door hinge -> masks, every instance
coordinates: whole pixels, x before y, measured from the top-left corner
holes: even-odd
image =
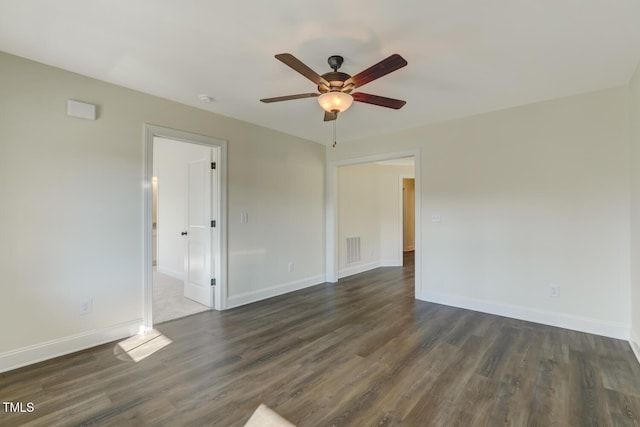
[[[213,220],[211,222],[211,227],[216,227],[216,222],[217,221]]]
[[[216,162],[211,162],[211,169],[214,170],[216,169]]]
[[[217,279],[213,278],[211,280],[211,286],[215,286],[216,284],[216,280]]]

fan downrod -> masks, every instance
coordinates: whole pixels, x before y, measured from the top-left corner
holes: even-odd
[[[328,63],[329,65],[333,70],[335,72],[340,68],[344,60],[345,59],[341,56],[337,55],[333,55],[328,58]]]

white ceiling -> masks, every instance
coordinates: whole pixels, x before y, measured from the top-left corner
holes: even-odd
[[[341,71],[353,75],[395,52],[407,59],[409,65],[359,89],[364,92],[407,100],[407,106],[397,111],[356,102],[337,122],[339,142],[473,114],[626,84],[640,60],[640,0],[374,0],[310,1],[294,0],[246,1],[168,0],[1,0],[0,5],[0,50],[30,59],[322,143],[332,143],[332,124],[321,121],[324,114],[314,98],[267,104],[257,101],[262,98],[316,91],[312,83],[272,57],[278,53],[291,53],[320,74],[330,71],[326,57],[337,53],[346,59]],[[211,95],[216,101],[207,105],[199,101],[199,94]]]

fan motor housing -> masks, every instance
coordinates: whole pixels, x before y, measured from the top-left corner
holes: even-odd
[[[344,82],[350,78],[351,76],[348,74],[336,71],[326,73],[320,76],[329,82],[330,86],[329,88],[323,85],[318,85],[318,89],[322,94],[329,91],[340,90],[343,88]],[[350,89],[344,92],[349,92],[352,90]]]

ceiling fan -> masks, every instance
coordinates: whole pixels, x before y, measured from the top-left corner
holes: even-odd
[[[333,55],[328,58],[329,65],[333,70],[322,75],[318,74],[292,55],[288,53],[276,54],[275,58],[287,65],[317,85],[318,93],[307,93],[269,98],[261,99],[263,103],[268,103],[305,98],[317,97],[321,107],[325,110],[324,121],[336,120],[339,113],[348,109],[354,101],[395,109],[400,109],[405,105],[406,101],[359,92],[351,93],[355,89],[401,68],[407,65],[407,61],[398,54],[394,54],[376,64],[353,76],[338,71],[344,60],[343,56]]]

